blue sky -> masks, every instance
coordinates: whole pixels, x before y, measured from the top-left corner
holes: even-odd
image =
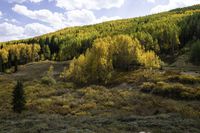
[[[31,37],[58,30],[59,29],[67,27],[74,26],[84,25],[98,23],[111,20],[141,16],[170,10],[175,8],[180,7],[190,6],[196,4],[200,4],[200,0],[0,0],[0,42],[4,41],[13,40]]]

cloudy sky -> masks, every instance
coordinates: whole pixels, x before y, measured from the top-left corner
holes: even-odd
[[[174,8],[188,6],[196,4],[200,4],[200,0],[0,0],[0,42],[5,41],[26,38],[40,35],[46,33],[58,30],[65,27],[74,26],[84,25],[98,23],[105,21],[113,20],[117,19],[134,17],[147,15],[149,14],[156,13],[169,10]]]

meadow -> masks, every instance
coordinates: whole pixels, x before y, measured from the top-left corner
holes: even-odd
[[[138,132],[142,131],[149,132],[159,132],[163,133],[170,132],[200,132],[200,101],[200,90],[199,86],[200,80],[200,76],[197,72],[196,76],[171,70],[156,70],[144,69],[134,70],[130,72],[116,72],[114,78],[106,85],[89,85],[81,86],[69,81],[64,80],[58,75],[70,62],[61,62],[43,61],[20,66],[18,73],[0,75],[0,95],[1,99],[0,112],[0,132],[21,132],[61,132]],[[26,98],[26,110],[21,114],[17,114],[13,113],[11,104],[12,98],[12,92],[17,80],[22,80],[24,83],[24,87]],[[52,84],[52,81],[43,82],[42,78],[47,73],[50,66],[54,66],[53,75],[56,82]]]

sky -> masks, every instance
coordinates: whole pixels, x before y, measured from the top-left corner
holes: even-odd
[[[28,38],[40,35],[58,30],[66,27],[77,26],[99,23],[106,21],[127,18],[138,17],[170,10],[176,8],[190,6],[196,4],[200,4],[200,0],[0,0],[0,42],[19,39]]]

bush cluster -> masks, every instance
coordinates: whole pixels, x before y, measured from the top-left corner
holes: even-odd
[[[145,93],[150,93],[161,96],[166,97],[177,99],[181,99],[194,100],[200,100],[200,88],[193,88],[182,85],[184,84],[177,83],[171,84],[164,82],[159,82],[155,84],[155,83],[146,82],[145,84],[144,82],[142,86],[141,84],[141,91]]]
[[[70,65],[69,69],[64,72],[64,75],[68,78],[79,83],[107,83],[112,76],[113,71],[117,69],[124,70],[129,70],[129,67],[134,66],[140,65],[144,66],[148,68],[153,67],[159,68],[161,62],[158,56],[152,51],[148,51],[146,52],[137,39],[133,39],[130,37],[126,35],[117,35],[119,36],[110,37],[106,37],[102,39],[97,39],[94,43],[92,48],[87,50],[87,52],[74,59],[70,64]]]
[[[42,77],[41,82],[44,84],[48,85],[52,85],[56,84],[56,81],[53,76],[54,67],[52,66],[50,66],[49,69],[46,74]]]

